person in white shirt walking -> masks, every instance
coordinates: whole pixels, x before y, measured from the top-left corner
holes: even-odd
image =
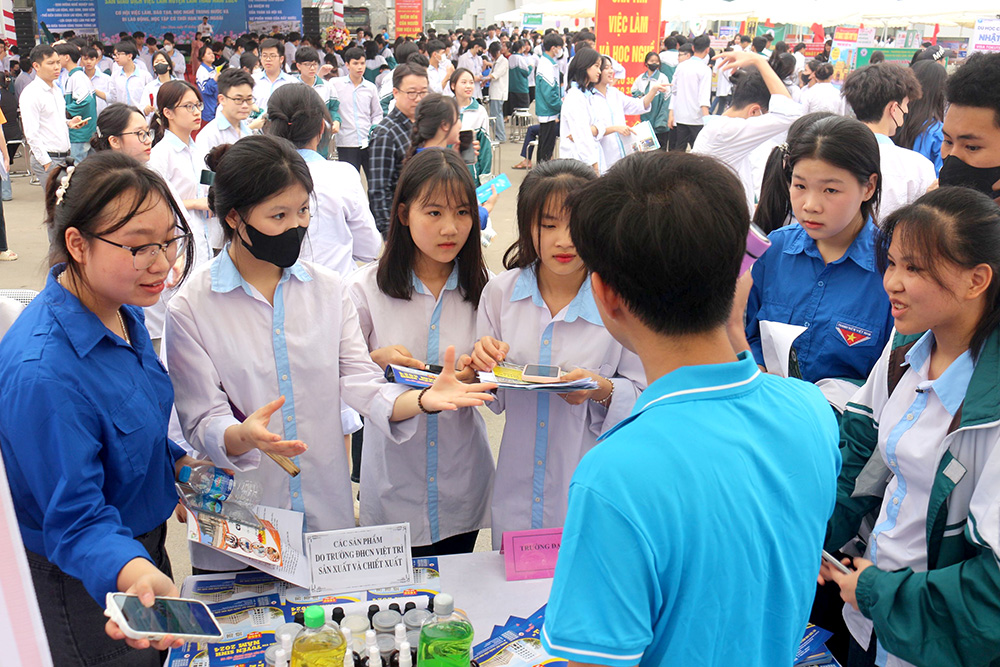
[[[181,78],[185,75],[186,65],[185,59],[182,53],[175,49],[176,40],[173,33],[168,32],[163,35],[163,51],[167,53],[170,58],[172,66],[172,71],[175,78]]]
[[[429,58],[428,77],[430,91],[435,93],[444,94],[447,87],[447,83],[451,75],[454,71],[454,67],[451,62],[446,56],[447,51],[443,42],[436,40],[430,40],[426,47]]]
[[[845,115],[845,105],[839,89],[830,82],[834,71],[832,65],[818,60],[811,60],[805,67],[799,78],[805,84],[800,89],[800,102],[804,107],[804,113],[820,112],[824,111],[840,115]]]
[[[383,111],[379,102],[378,91],[372,83],[364,79],[365,65],[365,54],[359,47],[352,47],[345,52],[344,56],[349,72],[348,76],[330,80],[340,102],[341,126],[337,142],[337,154],[339,160],[353,165],[360,173],[363,166],[367,175],[369,161],[368,148],[371,129],[383,119]]]
[[[601,56],[595,49],[583,48],[576,52],[568,70],[569,89],[563,101],[559,126],[560,135],[559,158],[564,159],[577,159],[592,167],[597,175],[601,175],[604,161],[600,140],[604,135],[607,127],[598,125],[590,101],[594,84],[599,80],[601,72]]]
[[[231,144],[252,133],[246,121],[250,114],[253,103],[253,79],[250,74],[240,69],[229,68],[221,73],[218,80],[218,106],[215,118],[202,127],[195,140],[195,145],[199,154],[206,155],[216,146],[227,143]]]
[[[85,73],[89,78],[93,86],[96,100],[97,114],[99,115],[108,106],[111,94],[111,77],[107,74],[98,68],[100,58],[98,50],[93,47],[89,47],[84,50],[80,61]]]
[[[710,114],[712,71],[704,61],[711,41],[708,35],[700,35],[694,39],[692,44],[694,55],[677,66],[673,79],[673,98],[668,121],[671,142],[670,149],[684,151],[689,145],[693,145],[704,124],[704,117]]]
[[[21,93],[19,101],[24,136],[30,150],[29,163],[30,170],[44,188],[51,172],[55,166],[65,164],[71,149],[69,130],[80,128],[85,124],[80,116],[75,116],[67,121],[65,117],[66,105],[62,91],[54,84],[62,67],[56,51],[49,45],[37,45],[31,50],[29,58],[36,77]]]
[[[897,63],[885,62],[864,67],[851,73],[845,80],[842,90],[843,97],[853,110],[857,118],[874,132],[881,153],[882,192],[878,215],[881,221],[898,208],[912,203],[936,185],[936,173],[932,162],[919,153],[895,145],[890,138],[903,125],[909,102],[920,98],[922,94],[920,83],[910,68]]]
[[[260,60],[264,70],[256,78],[256,82],[253,93],[255,100],[255,105],[259,108],[266,111],[268,99],[277,88],[288,83],[296,82],[296,78],[284,71],[284,55],[282,55],[281,44],[277,39],[267,38],[260,43]]]
[[[498,40],[489,45],[489,53],[493,63],[493,67],[489,77],[490,82],[489,93],[489,104],[490,116],[494,119],[495,139],[500,142],[506,141],[506,137],[503,108],[508,96],[509,84],[509,65],[506,55],[506,49]]]
[[[60,61],[61,69],[66,75],[66,80],[62,88],[66,105],[67,114],[71,116],[80,116],[85,122],[81,127],[70,130],[71,156],[76,163],[82,161],[90,152],[90,139],[96,127],[97,111],[93,85],[79,63],[81,56],[80,50],[75,44],[63,42],[54,46]]]
[[[457,68],[463,68],[469,70],[473,75],[475,85],[473,95],[474,99],[482,99],[482,89],[481,85],[484,79],[482,75],[483,67],[483,62],[482,53],[486,50],[485,42],[481,39],[476,39],[469,45],[469,49],[458,58]]]
[[[153,78],[144,68],[140,68],[137,63],[138,51],[132,42],[122,41],[115,46],[114,55],[115,62],[118,67],[112,75],[112,101],[121,102],[141,109],[146,106],[142,99],[142,93],[145,87]]]
[[[212,38],[214,30],[212,25],[208,23],[208,16],[202,16],[202,23],[197,26],[196,31],[199,40],[205,37]]]
[[[162,51],[158,51],[153,57],[151,61],[151,66],[154,72],[155,77],[144,87],[142,94],[143,107],[141,107],[147,118],[147,122],[151,121],[154,113],[156,112],[156,96],[161,86],[174,78],[172,74],[172,64],[169,55]]]

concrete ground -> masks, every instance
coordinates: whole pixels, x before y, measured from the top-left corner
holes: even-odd
[[[44,286],[48,268],[48,241],[42,225],[44,218],[43,192],[39,186],[29,185],[28,176],[13,176],[14,199],[3,203],[9,247],[20,256],[15,262],[0,262],[0,289],[23,288],[39,290]],[[502,255],[516,239],[516,193],[527,172],[510,168],[520,160],[521,142],[509,142],[499,145],[499,172],[507,174],[513,184],[512,188],[501,194],[491,217],[497,235],[485,252],[486,261],[491,271],[498,273],[503,270]],[[169,522],[168,540],[167,544],[177,585],[190,573],[190,563],[183,525],[172,518]],[[480,408],[486,421],[489,438],[495,459],[499,447],[504,421],[503,416],[496,416],[486,408]],[[491,534],[488,529],[480,532],[476,551],[491,550]],[[12,167],[15,171],[24,169],[23,158],[17,156]],[[331,187],[333,184],[317,184],[317,187]]]

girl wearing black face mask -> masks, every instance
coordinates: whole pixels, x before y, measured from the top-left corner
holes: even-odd
[[[356,525],[341,415],[341,399],[366,417],[367,427],[380,430],[397,445],[415,436],[418,414],[475,406],[492,397],[482,392],[493,385],[464,384],[455,378],[455,349],[449,346],[442,359],[444,370],[433,386],[419,391],[386,382],[370,356],[358,320],[357,311],[338,273],[297,257],[310,222],[313,181],[308,164],[288,140],[260,134],[212,149],[205,162],[216,174],[208,196],[211,208],[222,224],[227,243],[220,254],[183,286],[168,305],[165,341],[179,422],[191,449],[208,453],[217,464],[262,484],[262,504],[304,512],[307,531],[340,529]],[[200,570],[234,570],[244,565],[203,545],[191,543],[192,565]],[[302,472],[291,478],[263,454],[292,457]]]
[[[655,95],[651,101],[649,112],[641,115],[641,120],[650,122],[662,149],[666,150],[669,128],[667,121],[669,113],[669,101],[670,90],[668,86],[661,94]],[[631,92],[633,97],[643,97],[658,85],[670,85],[670,79],[660,70],[661,62],[658,53],[650,52],[645,56],[646,71],[635,79]]]
[[[165,83],[173,79],[170,56],[165,52],[161,50],[154,53],[151,61],[153,69],[154,77],[152,81],[146,85],[141,96],[143,111],[147,118],[147,122],[151,120],[156,110],[156,97],[160,87]]]

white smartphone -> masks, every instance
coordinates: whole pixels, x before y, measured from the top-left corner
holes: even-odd
[[[845,566],[842,562],[838,560],[832,555],[825,550],[822,550],[822,559],[827,562],[844,574],[852,574],[851,570]]]
[[[169,634],[186,642],[210,642],[222,639],[223,633],[212,613],[202,601],[180,598],[156,597],[152,607],[144,607],[137,596],[118,592],[107,593],[105,615],[115,622],[126,636],[133,639],[144,639],[157,640]]]
[[[556,383],[563,374],[560,368],[556,366],[533,364],[527,364],[522,373],[522,379],[527,382],[544,383]]]

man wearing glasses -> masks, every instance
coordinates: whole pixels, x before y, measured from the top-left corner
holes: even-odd
[[[284,72],[284,57],[282,53],[282,43],[278,40],[273,38],[263,40],[260,44],[260,60],[264,71],[255,77],[256,81],[253,91],[253,95],[256,106],[266,112],[268,100],[277,88],[287,83],[295,82],[295,78]]]
[[[315,91],[331,114],[332,123],[332,133],[336,134],[339,130],[341,125],[341,117],[339,113],[340,102],[332,82],[327,81],[318,75],[321,63],[318,51],[310,46],[300,46],[296,51],[295,60],[300,80]],[[326,157],[325,146],[320,146],[320,153]]]
[[[369,151],[369,199],[377,228],[385,238],[388,231],[391,205],[404,157],[410,146],[410,136],[413,122],[418,104],[428,92],[428,76],[425,68],[408,62],[397,66],[393,73],[393,95],[396,107],[373,129]]]
[[[216,146],[227,143],[231,144],[252,133],[246,121],[249,116],[254,102],[253,92],[254,88],[254,81],[251,75],[244,70],[228,68],[220,74],[218,80],[218,110],[214,119],[206,124],[197,135],[195,142],[198,152],[205,155]]]

